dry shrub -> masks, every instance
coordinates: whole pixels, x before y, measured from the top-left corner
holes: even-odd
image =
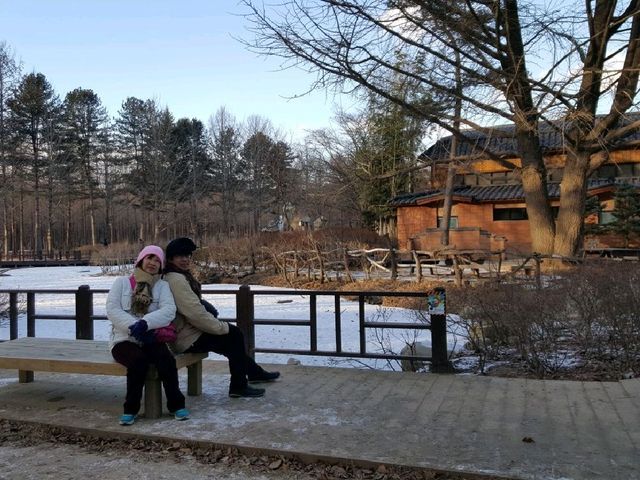
[[[106,247],[102,245],[90,246],[84,247],[91,253],[90,264],[101,266],[104,274],[113,274],[120,275],[130,270],[130,267],[143,245],[137,243],[120,242],[110,244]]]
[[[9,317],[9,295],[7,294],[0,294],[0,319],[7,318]]]
[[[591,361],[606,362],[609,368],[614,368],[622,375],[626,375],[630,372],[640,373],[640,270],[637,265],[624,262],[591,262],[585,266],[566,275],[561,281],[569,303],[572,337],[584,358]]]
[[[486,361],[498,359],[507,354],[515,354],[529,371],[540,377],[544,377],[557,371],[563,366],[566,357],[565,338],[565,302],[560,289],[552,285],[544,289],[538,289],[529,284],[493,284],[485,283],[472,288],[449,289],[449,311],[460,314],[459,324],[466,332],[470,348],[477,352],[480,357],[480,367],[483,372]]]
[[[640,371],[640,271],[634,263],[609,262],[590,262],[547,279],[542,289],[529,284],[485,284],[470,288],[448,288],[448,311],[460,314],[460,325],[467,333],[469,347],[478,353],[482,370],[486,361],[511,356],[515,353],[526,368],[538,377],[556,376],[559,372],[576,368],[591,372],[598,369],[605,370],[607,378],[620,378],[638,375]]]

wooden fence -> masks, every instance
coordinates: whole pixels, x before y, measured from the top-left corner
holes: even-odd
[[[350,281],[364,276],[364,279],[379,278],[395,279],[408,277],[419,282],[424,279],[452,281],[457,285],[481,279],[500,280],[518,277],[532,279],[540,285],[541,263],[546,257],[535,254],[505,259],[505,253],[480,250],[464,250],[446,249],[435,251],[398,250],[391,248],[380,248],[349,250],[345,248],[323,251],[318,248],[314,250],[293,250],[277,253],[271,252],[272,268],[287,280],[294,279],[304,276],[321,282],[344,279]]]
[[[333,357],[402,360],[431,363],[431,370],[435,372],[451,372],[447,349],[445,298],[445,289],[438,289],[428,292],[386,292],[287,290],[253,290],[248,286],[241,286],[236,290],[202,289],[204,295],[236,295],[236,318],[222,319],[235,323],[243,332],[248,352],[253,356],[257,353],[289,354]],[[27,290],[0,290],[0,294],[9,295],[10,339],[18,338],[19,296],[26,296],[26,332],[28,337],[36,337],[36,320],[74,320],[76,327],[76,339],[94,339],[94,320],[107,320],[107,316],[94,314],[94,294],[107,294],[107,289],[91,289],[86,285],[74,290],[55,290],[49,289]],[[365,305],[371,296],[380,297],[387,296],[421,298],[430,306],[434,297],[439,301],[438,309],[430,314],[430,323],[403,323],[368,320],[365,314]],[[372,352],[367,350],[366,335],[369,329],[431,330],[432,352],[431,357]],[[257,319],[254,314],[255,297],[275,295],[284,296],[307,297],[309,304],[309,317],[298,319]],[[278,349],[256,345],[255,329],[256,325],[295,326],[305,328],[309,330],[309,346],[305,349],[287,347]],[[334,300],[334,332],[335,348],[331,350],[319,350],[317,340],[318,328],[317,299],[321,296],[331,296]],[[354,351],[346,351],[342,345],[341,303],[344,296],[357,298],[359,347]],[[36,296],[44,294],[75,295],[75,311],[73,315],[36,312]]]

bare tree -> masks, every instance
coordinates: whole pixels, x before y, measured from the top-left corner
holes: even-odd
[[[573,254],[578,249],[587,178],[590,173],[607,159],[607,153],[627,132],[638,128],[638,124],[624,120],[624,113],[635,105],[640,59],[638,51],[640,14],[638,1],[592,0],[567,2],[554,10],[534,1],[520,0],[468,1],[343,0],[286,1],[269,8],[259,1],[244,0],[255,37],[248,45],[258,52],[283,58],[284,66],[299,66],[317,72],[317,77],[311,88],[336,87],[346,89],[360,87],[390,100],[452,133],[462,143],[474,144],[454,123],[493,135],[504,135],[489,124],[506,120],[514,125],[520,165],[509,162],[495,152],[478,147],[475,156],[488,156],[510,168],[520,167],[530,224],[533,250],[544,253]],[[547,178],[538,126],[549,121],[565,139],[566,157],[558,221],[556,226],[548,197]],[[460,97],[465,106],[464,114],[458,118],[452,108],[435,115],[433,109],[394,94],[387,81],[390,72],[420,85],[449,106],[452,98]],[[473,86],[460,92],[455,89],[456,64],[465,82]],[[611,98],[606,115],[598,121],[596,113],[608,94]],[[395,61],[397,51],[401,51],[410,61],[399,63]]]

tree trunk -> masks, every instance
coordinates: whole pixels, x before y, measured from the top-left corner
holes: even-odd
[[[89,189],[89,209],[90,225],[90,229],[91,245],[94,246],[96,245],[96,230],[95,211],[94,198],[93,194],[93,190],[90,184]],[[90,180],[90,178],[87,179]]]
[[[8,217],[7,196],[5,192],[5,196],[3,200],[3,258],[7,260],[9,248],[9,238]]]
[[[451,150],[449,154],[449,164],[445,187],[443,211],[441,230],[442,228],[441,239],[441,245],[448,246],[450,241],[450,221],[453,203],[452,199],[456,169],[453,159],[457,156],[457,151],[458,139],[454,134],[451,141]],[[455,72],[456,86],[456,97],[455,102],[453,127],[455,131],[460,131],[460,119],[462,115],[462,82],[460,68],[460,54],[456,48],[456,68]]]
[[[561,193],[559,213],[557,219],[556,234],[554,246],[554,253],[568,257],[575,256],[580,246],[581,237],[584,220],[584,210],[585,206],[587,181],[586,176],[589,163],[589,154],[584,151],[574,153],[570,151],[567,155],[561,186]]]
[[[65,225],[65,251],[69,251],[71,247],[71,237],[70,239],[71,231],[71,196],[70,187],[68,184],[67,189],[67,199]]]
[[[35,167],[34,170],[34,191],[35,201],[33,227],[34,237],[33,246],[33,250],[34,257],[39,254],[42,248],[41,237],[40,233],[41,229],[40,222],[40,199],[39,172],[39,168]],[[35,153],[36,161],[37,163],[37,153]]]
[[[53,196],[54,198],[53,189],[53,180],[51,175],[49,175],[48,182],[48,196],[47,201],[48,205],[47,220],[47,251],[50,257],[52,255],[53,249],[52,239],[53,233]]]
[[[543,163],[539,140],[536,131],[523,130],[521,126],[517,126],[518,147],[523,166],[521,174],[532,243],[532,251],[542,254],[553,254],[555,231],[555,225],[549,201],[546,179],[546,169]]]
[[[445,187],[442,220],[440,227],[442,231],[441,236],[441,245],[445,246],[449,246],[450,222],[453,201],[452,198],[456,167],[452,159],[450,161],[449,166],[447,171],[447,175]],[[452,140],[452,145],[455,145],[455,136]]]
[[[10,230],[9,232],[11,244],[10,249],[15,255],[16,247],[16,234],[17,228],[16,223],[15,200],[12,194],[11,201],[9,210],[10,220]]]
[[[111,218],[112,204],[112,191],[110,175],[109,168],[107,160],[104,161],[105,189],[105,226],[104,239],[103,244],[106,246],[112,243],[113,239],[113,227]]]
[[[21,258],[24,253],[24,225],[25,227],[24,219],[24,189],[21,183],[20,190],[20,212],[19,231],[20,229],[19,238],[19,254]]]

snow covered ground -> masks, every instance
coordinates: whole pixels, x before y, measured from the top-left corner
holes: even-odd
[[[0,277],[0,289],[64,289],[75,290],[81,285],[88,285],[93,289],[109,289],[115,277],[102,275],[100,267],[36,267],[10,270]],[[296,294],[292,295],[255,295],[255,317],[259,319],[270,319],[309,320],[309,300],[306,296]],[[256,326],[256,346],[262,348],[309,349],[309,328],[302,326]],[[334,305],[334,296],[321,296],[317,299],[318,333],[318,350],[335,350]],[[358,319],[358,303],[341,299],[342,351],[359,351]],[[74,294],[36,294],[36,314],[74,314]],[[256,359],[262,363],[286,363],[292,356],[306,365],[362,366],[362,363],[341,358],[298,356],[283,354],[257,354]],[[392,322],[418,322],[413,310],[366,305],[366,320]],[[36,337],[75,338],[75,326],[72,320],[42,320],[36,321]],[[407,339],[414,340],[414,332],[418,332],[415,340],[430,344],[430,334],[429,330],[409,331],[388,329],[384,331],[386,347],[399,354]],[[235,318],[235,295],[231,293],[205,296],[219,309],[221,318]],[[94,337],[98,340],[107,340],[110,326],[109,321],[96,321],[94,325]],[[380,353],[381,345],[373,329],[367,329],[367,351]],[[94,315],[105,315],[106,294],[94,294]],[[448,349],[461,350],[465,338],[456,333],[449,333],[448,338]],[[9,324],[5,317],[0,322],[0,339],[9,339]],[[236,291],[239,285],[204,285],[209,289]],[[366,360],[365,364],[379,368],[391,368],[386,361]],[[21,314],[19,322],[19,336],[26,336],[26,316]],[[252,290],[268,290],[268,287],[251,286]]]

